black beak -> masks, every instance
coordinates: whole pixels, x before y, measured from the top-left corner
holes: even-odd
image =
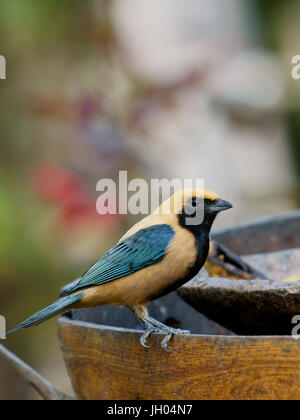
[[[227,210],[233,207],[233,206],[230,202],[220,199],[215,199],[209,207],[210,212],[216,213]]]

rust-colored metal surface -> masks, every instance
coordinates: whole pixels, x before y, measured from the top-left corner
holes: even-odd
[[[175,336],[170,343],[171,353],[164,352],[160,346],[161,335],[153,335],[150,339],[151,349],[144,349],[139,342],[139,331],[134,331],[74,322],[62,318],[59,322],[59,334],[63,353],[76,395],[81,400],[104,399],[169,399],[173,400],[198,399],[300,399],[300,342],[290,337],[197,336]]]
[[[212,237],[235,253],[242,255],[257,254],[267,252],[275,252],[281,250],[300,247],[300,209],[290,213],[246,223],[214,232]]]
[[[300,315],[300,282],[294,281],[281,281],[292,277],[292,274],[300,273],[300,249],[253,256],[245,259],[256,267],[265,272],[271,280],[246,280],[242,279],[234,280],[227,278],[205,278],[199,275],[178,290],[178,294],[188,303],[210,319],[220,324],[226,328],[238,334],[249,335],[290,335],[293,327],[292,320],[293,316]]]

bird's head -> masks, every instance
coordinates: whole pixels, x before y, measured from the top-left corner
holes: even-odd
[[[207,223],[211,226],[215,218],[219,212],[227,210],[234,206],[230,203],[220,198],[215,192],[208,190],[191,189],[193,188],[178,191],[169,198],[163,202],[159,209],[160,214],[170,214],[178,217],[181,225],[199,225],[203,223]]]

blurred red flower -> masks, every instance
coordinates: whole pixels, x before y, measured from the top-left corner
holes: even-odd
[[[96,204],[93,200],[88,191],[85,182],[79,175],[57,165],[45,163],[39,165],[33,170],[32,177],[32,185],[36,193],[41,197],[57,205],[59,209],[59,218],[62,223],[71,227],[80,225],[83,227],[87,225],[98,225],[102,228],[113,228],[120,225],[122,218],[120,215],[99,215],[96,209]]]

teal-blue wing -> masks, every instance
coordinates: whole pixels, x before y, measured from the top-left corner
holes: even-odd
[[[65,294],[69,294],[84,288],[100,285],[117,279],[126,276],[146,267],[157,263],[162,260],[166,252],[168,246],[174,235],[172,227],[166,224],[160,224],[139,231],[131,237],[126,239],[111,249],[88,270],[70,289],[66,289]]]

